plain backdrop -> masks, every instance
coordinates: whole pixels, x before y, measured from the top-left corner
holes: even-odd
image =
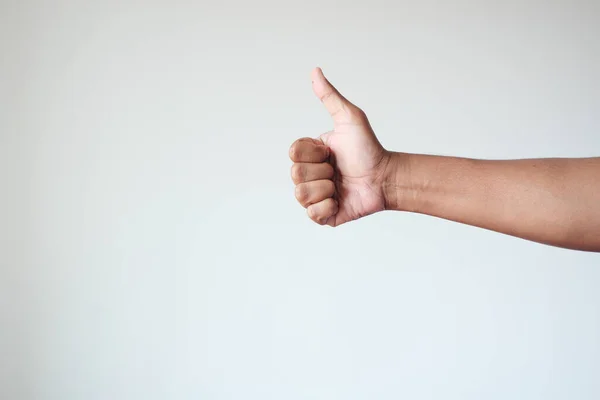
[[[0,1],[0,398],[13,400],[238,399],[600,399],[600,255],[553,248],[426,216],[386,212],[335,229],[314,225],[294,199],[287,148],[297,137],[316,136],[332,128],[328,115],[311,91],[309,72],[318,64],[345,95],[366,110],[383,144],[392,150],[483,158],[600,156],[600,4],[596,1],[242,1]]]

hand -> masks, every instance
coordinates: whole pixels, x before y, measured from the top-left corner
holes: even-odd
[[[296,186],[295,192],[297,200],[305,207],[310,218],[321,225],[336,226],[384,210],[386,206],[383,186],[386,170],[391,158],[390,153],[382,147],[375,135],[364,112],[341,95],[324,76],[320,68],[316,68],[312,73],[312,85],[314,91],[332,117],[334,130],[323,134],[318,139],[304,138],[298,140],[290,147],[290,157],[294,163],[292,167],[292,178]]]

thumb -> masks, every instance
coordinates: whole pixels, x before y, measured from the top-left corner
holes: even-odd
[[[350,122],[354,121],[353,115],[360,113],[360,110],[346,99],[327,79],[324,75],[321,69],[317,67],[312,71],[311,75],[313,91],[323,104],[335,122],[339,123]]]

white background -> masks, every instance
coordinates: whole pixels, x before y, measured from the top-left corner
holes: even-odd
[[[294,198],[286,151],[295,138],[318,135],[332,128],[328,116],[311,91],[309,73],[318,64],[345,95],[365,109],[383,144],[391,150],[485,158],[600,156],[600,6],[597,1],[367,1],[363,2],[205,1],[0,1],[0,397],[4,399],[484,399],[596,399],[600,397],[600,255],[553,248],[421,215],[386,212],[334,229],[312,224]]]

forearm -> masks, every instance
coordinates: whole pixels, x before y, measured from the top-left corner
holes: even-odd
[[[541,159],[496,161],[397,153],[391,153],[384,183],[384,189],[387,209],[417,212],[500,232],[530,240],[557,246],[590,251],[600,251],[600,158],[572,159]]]

